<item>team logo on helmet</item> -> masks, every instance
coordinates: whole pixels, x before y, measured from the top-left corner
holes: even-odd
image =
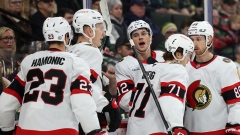
[[[212,95],[210,90],[204,85],[200,84],[200,80],[198,80],[189,85],[188,89],[187,98],[187,106],[188,106],[194,109],[201,110],[206,108],[210,103],[212,99]]]

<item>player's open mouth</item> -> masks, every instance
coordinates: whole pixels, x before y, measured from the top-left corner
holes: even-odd
[[[139,44],[140,46],[145,45],[145,42],[140,42]]]

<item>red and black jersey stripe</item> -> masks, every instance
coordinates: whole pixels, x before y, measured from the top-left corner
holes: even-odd
[[[97,78],[98,78],[98,74],[92,69],[90,69],[91,74],[90,79],[92,83],[96,82]]]
[[[89,92],[93,89],[92,88],[88,79],[82,76],[80,76],[73,82],[72,83],[72,84],[70,88],[71,92],[71,94],[77,94],[81,93],[90,94],[91,96],[91,92]]]
[[[17,76],[16,76],[12,83],[4,90],[4,92],[9,94],[17,98],[20,104],[22,104],[22,100],[24,95],[25,88],[25,84],[27,84],[23,81]]]
[[[186,90],[185,86],[178,82],[174,81],[172,82],[161,82],[161,92],[159,96],[159,97],[164,96],[172,96],[178,99],[179,99],[182,103],[186,92]]]
[[[120,102],[122,97],[128,92],[132,90],[133,90],[134,86],[134,84],[133,80],[129,80],[131,79],[127,80],[124,80],[117,83],[118,95],[118,104]]]
[[[222,89],[222,95],[224,99],[227,104],[233,104],[239,102],[240,102],[240,82],[236,83],[230,86],[228,86]]]

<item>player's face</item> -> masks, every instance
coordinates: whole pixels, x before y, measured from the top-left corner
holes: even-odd
[[[73,16],[74,15],[70,13],[66,13],[64,16],[64,18],[68,21],[69,25],[72,25]]]
[[[100,24],[96,24],[95,35],[95,36],[92,41],[95,46],[100,47],[101,45],[102,40],[105,35],[104,26],[104,24],[102,23],[98,23]]]
[[[196,54],[197,55],[201,55],[205,52],[206,48],[206,41],[205,36],[195,35],[191,36],[190,35],[190,39],[193,41],[194,45],[194,50]]]
[[[130,55],[134,54],[133,53],[133,51],[130,45],[125,45],[121,46],[118,50],[118,54],[119,54],[123,57]]]
[[[14,49],[15,41],[15,37],[12,31],[10,30],[6,30],[8,31],[5,31],[1,38],[0,43],[0,48],[1,48],[7,51],[12,51]]]
[[[135,31],[131,34],[131,36],[134,42],[136,49],[140,52],[146,52],[150,45],[151,41],[151,36],[150,36],[148,31],[144,28],[143,29],[139,29]]]

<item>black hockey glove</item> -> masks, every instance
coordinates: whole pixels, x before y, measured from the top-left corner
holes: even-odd
[[[190,135],[190,133],[186,128],[182,127],[174,127],[172,130],[172,134],[175,135]]]
[[[87,134],[85,135],[107,135],[106,131],[102,131],[99,129],[95,130],[94,130],[90,132]]]
[[[121,123],[122,118],[121,115],[120,110],[118,104],[117,106],[116,98],[112,98],[112,100],[110,100],[108,105],[103,108],[102,112],[105,113],[109,113],[110,121],[110,122],[107,129],[109,133],[110,132],[113,132],[117,130]]]
[[[240,135],[240,124],[237,124],[233,125],[228,123],[226,127],[226,135]]]

